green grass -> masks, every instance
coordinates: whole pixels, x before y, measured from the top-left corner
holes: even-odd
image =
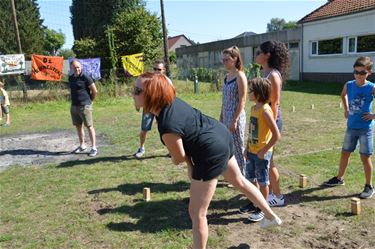
[[[147,160],[135,160],[130,156],[137,148],[141,113],[135,112],[131,95],[125,94],[122,98],[110,99],[100,98],[95,104],[94,111],[95,125],[98,135],[104,137],[108,144],[101,147],[99,157],[80,161],[73,161],[42,166],[12,167],[0,174],[0,248],[174,248],[188,248],[191,244],[191,224],[187,211],[189,192],[185,168],[173,166],[168,158],[164,157],[167,152],[160,142],[156,127],[149,133],[146,144]],[[295,197],[301,197],[304,205],[351,223],[355,227],[370,227],[375,221],[374,200],[363,201],[363,215],[357,217],[347,215],[349,198],[362,190],[364,179],[362,167],[358,155],[354,154],[346,176],[347,185],[343,188],[319,189],[319,184],[336,173],[345,125],[343,110],[339,108],[341,86],[330,84],[295,83],[287,84],[282,94],[282,105],[284,124],[283,138],[277,146],[276,162],[280,165],[283,192]],[[69,113],[69,102],[65,101],[13,105],[11,113],[12,124],[10,128],[0,130],[0,137],[24,133],[70,130],[74,132]],[[177,84],[178,96],[208,115],[218,118],[221,104],[221,93],[214,92],[210,84],[201,84],[198,95],[193,94],[192,84],[181,82]],[[238,194],[235,190],[219,187],[210,208],[210,213],[224,213],[229,209],[236,209],[240,203],[232,198]],[[227,237],[229,230],[225,225],[210,227],[209,248],[223,248],[228,245]],[[298,176],[301,172],[309,177],[309,189],[298,188]],[[152,198],[150,202],[143,202],[142,189],[150,186]],[[317,228],[310,224],[306,229],[313,232]],[[295,230],[296,235],[300,236],[303,231]],[[370,244],[375,245],[375,240],[371,239]],[[276,229],[276,233],[282,233],[281,229]],[[294,105],[296,112],[291,112]]]

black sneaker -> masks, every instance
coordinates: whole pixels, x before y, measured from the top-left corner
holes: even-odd
[[[374,189],[373,186],[366,184],[363,191],[360,195],[360,198],[365,199],[370,198],[372,197],[374,193]]]
[[[331,187],[334,186],[340,186],[345,185],[345,183],[343,179],[342,180],[338,179],[335,175],[335,177],[333,177],[327,181],[323,183],[323,185]]]
[[[242,213],[247,213],[256,211],[258,209],[252,204],[254,203],[249,202],[248,204],[244,206],[239,208],[239,212]]]

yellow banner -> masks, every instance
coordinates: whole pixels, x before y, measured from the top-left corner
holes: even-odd
[[[143,53],[138,53],[132,55],[122,56],[121,58],[124,69],[130,76],[138,76],[143,73],[144,70]]]

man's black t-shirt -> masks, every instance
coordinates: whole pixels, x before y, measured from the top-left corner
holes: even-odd
[[[171,104],[162,109],[157,118],[158,124],[158,128],[162,143],[162,135],[166,133],[175,133],[181,136],[186,155],[191,156],[194,165],[193,172],[193,178],[199,180],[209,180],[219,175],[226,169],[228,161],[233,155],[233,142],[232,137],[227,128],[222,124],[216,120],[203,114],[198,110],[192,107],[180,99],[176,98]]]
[[[77,77],[73,75],[69,76],[69,84],[71,91],[71,95],[72,105],[75,106],[80,106],[89,105],[91,104],[90,91],[89,86],[94,83],[92,79],[88,76],[82,73]]]

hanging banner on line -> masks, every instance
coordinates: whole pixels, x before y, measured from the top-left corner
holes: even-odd
[[[144,70],[143,53],[138,53],[132,55],[122,56],[121,58],[124,69],[128,75],[129,74],[131,76],[138,76],[143,73]]]
[[[20,74],[26,73],[25,72],[25,59],[24,54],[11,54],[7,55],[0,55],[0,75]]]
[[[60,81],[62,77],[62,73],[63,65],[64,60],[63,57],[49,56],[37,55],[33,54],[32,57],[32,69],[31,78],[35,80],[41,80]]]
[[[101,68],[101,59],[99,58],[77,59],[79,58],[69,58],[69,65],[73,60],[77,60],[81,63],[82,67],[82,72],[87,75],[91,77],[92,79],[97,80],[101,79],[100,66]],[[70,66],[70,70],[69,75],[72,75],[74,72],[72,68]]]

